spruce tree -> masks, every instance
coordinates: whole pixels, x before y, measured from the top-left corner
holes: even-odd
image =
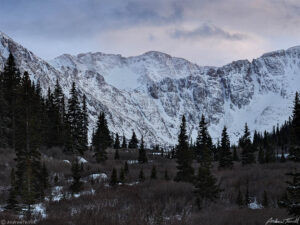
[[[300,104],[299,95],[297,91],[296,93],[294,103],[293,113],[292,118],[292,127],[291,138],[290,138],[292,143],[290,147],[289,154],[290,152],[289,157],[291,160],[299,162],[300,160]]]
[[[211,169],[205,166],[201,165],[200,165],[197,176],[196,177],[194,183],[194,188],[195,188],[194,192],[196,196],[196,202],[199,209],[201,209],[203,205],[206,201],[214,201],[218,199],[220,191],[221,191],[219,187],[216,183],[216,178],[211,174],[210,170]]]
[[[286,160],[283,150],[281,153],[280,162],[282,162],[282,163],[286,162]]]
[[[143,168],[141,168],[139,175],[139,182],[144,182],[145,180],[144,171],[143,173]]]
[[[66,122],[67,129],[65,131],[68,132],[67,138],[69,139],[66,141],[65,151],[71,153],[78,153],[82,155],[83,155],[83,153],[80,141],[81,141],[80,133],[82,128],[81,126],[82,118],[82,113],[78,97],[78,93],[76,87],[75,82],[72,82],[72,87],[70,91],[70,97],[68,101],[68,107]]]
[[[226,168],[232,169],[233,165],[232,157],[232,153],[230,151],[230,142],[229,137],[227,133],[227,129],[225,126],[222,132],[221,146],[220,150],[219,165],[219,169]]]
[[[147,158],[146,152],[144,148],[144,144],[143,137],[142,135],[141,142],[139,150],[139,154],[138,159],[139,163],[147,163],[148,159]]]
[[[264,189],[263,198],[262,204],[266,209],[269,205],[268,196],[267,197],[267,193]]]
[[[281,206],[286,207],[289,213],[289,214],[300,217],[300,173],[296,171],[293,172],[287,173],[286,175],[292,178],[292,181],[287,181],[286,197],[281,201],[279,202]]]
[[[165,169],[164,178],[167,182],[168,180],[169,182],[170,178],[168,174],[168,171],[166,170]]]
[[[117,149],[116,149],[114,157],[115,160],[119,160],[120,158],[119,154],[119,150]]]
[[[247,179],[246,183],[246,187],[245,200],[245,204],[247,207],[250,203],[250,199],[249,188],[249,183]]]
[[[151,174],[150,178],[153,179],[157,179],[156,171],[156,167],[153,165],[151,172]]]
[[[49,174],[46,166],[45,163],[43,163],[41,171],[40,182],[41,183],[40,186],[40,191],[41,199],[44,199],[45,195],[45,191],[49,188],[50,185],[49,180]]]
[[[73,181],[70,187],[72,194],[77,193],[78,193],[83,190],[83,182],[81,180],[81,169],[77,158],[72,162],[72,165],[71,169],[72,173]]]
[[[239,161],[239,157],[237,151],[237,147],[235,146],[233,146],[233,161]]]
[[[242,165],[250,164],[255,163],[254,150],[251,141],[250,136],[250,132],[248,128],[247,124],[245,124],[244,134],[242,138],[240,139],[239,144],[242,149]]]
[[[115,168],[113,168],[110,180],[110,185],[113,186],[117,185],[118,184],[117,171]]]
[[[127,161],[125,161],[124,166],[124,170],[125,174],[129,174],[129,169]]]
[[[177,164],[177,170],[178,170],[175,178],[173,179],[176,181],[192,182],[194,177],[194,170],[192,166],[193,159],[192,157],[192,153],[189,148],[188,145],[188,138],[186,132],[186,121],[185,116],[182,116],[182,122],[180,128],[180,132],[178,136],[178,143],[176,152]]]
[[[117,132],[116,135],[114,145],[114,149],[120,149],[120,144],[119,135]]]
[[[127,147],[126,138],[124,134],[123,133],[122,147],[122,149],[127,149]]]
[[[258,162],[261,164],[265,163],[265,156],[264,151],[262,147],[259,147],[258,158]]]
[[[134,149],[138,148],[138,140],[134,131],[133,131],[131,139],[128,145],[129,150],[130,149]]]
[[[15,172],[13,167],[11,171],[10,181],[11,183],[9,191],[9,195],[7,200],[7,204],[5,208],[7,210],[17,211],[19,209],[18,205],[16,189]]]
[[[239,205],[240,208],[243,204],[244,205],[243,197],[241,191],[239,187],[238,195],[236,200],[236,204]]]
[[[93,143],[92,143],[95,153],[94,157],[95,157],[97,162],[99,163],[104,161],[107,159],[107,155],[106,150],[110,145],[111,143],[111,139],[110,134],[104,112],[100,113],[97,123],[97,126],[96,131],[93,138]]]
[[[78,129],[79,143],[79,151],[83,156],[84,152],[88,149],[88,115],[87,108],[86,97],[87,96],[83,95],[82,104],[82,108],[80,111],[78,124],[79,130]]]
[[[15,133],[14,133],[16,129],[15,117],[16,111],[16,103],[18,92],[17,94],[21,79],[20,72],[15,63],[14,56],[10,53],[5,65],[4,66],[3,72],[1,74],[2,87],[3,97],[5,102],[7,106],[5,116],[6,114],[5,124],[8,133],[7,134],[7,145],[10,147],[15,148]]]
[[[124,168],[121,168],[119,179],[120,182],[123,183],[125,182],[125,173]]]
[[[208,167],[212,166],[211,165],[212,158],[211,143],[210,144],[211,139],[207,129],[207,123],[206,123],[204,115],[202,115],[199,125],[198,135],[196,140],[196,144],[195,149],[196,147],[196,152],[197,158],[200,163],[204,164]]]

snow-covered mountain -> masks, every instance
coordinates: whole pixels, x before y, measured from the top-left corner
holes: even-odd
[[[277,123],[281,124],[291,115],[293,98],[296,91],[300,91],[300,46],[265,54],[251,62],[244,60],[236,61],[221,67],[202,67],[180,58],[176,58],[160,52],[148,52],[139,56],[125,58],[120,55],[115,55],[99,53],[87,53],[74,56],[65,54],[47,62],[37,57],[31,52],[15,42],[4,34],[0,32],[0,70],[10,50],[11,51],[22,71],[27,70],[35,81],[39,80],[44,90],[54,86],[55,80],[59,80],[67,97],[72,82],[75,81],[81,94],[85,93],[87,97],[90,116],[90,131],[94,127],[98,113],[103,110],[107,112],[109,125],[111,130],[129,138],[134,128],[139,138],[142,134],[148,143],[175,144],[177,140],[177,134],[181,116],[185,114],[188,121],[188,128],[190,136],[195,140],[197,128],[202,112],[208,119],[210,132],[215,140],[219,137],[223,126],[227,125],[232,141],[236,141],[243,131],[244,124],[247,122],[251,130],[271,130]]]

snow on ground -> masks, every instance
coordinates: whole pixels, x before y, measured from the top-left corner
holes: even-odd
[[[138,160],[127,160],[127,163],[130,164],[137,164],[138,162]]]
[[[248,208],[253,209],[261,209],[264,207],[259,203],[257,201],[255,197],[254,200],[248,204]]]
[[[82,157],[78,156],[77,158],[79,163],[87,163],[88,161]]]
[[[63,160],[63,162],[68,163],[66,164],[71,164],[69,160]]]
[[[46,210],[45,206],[41,203],[37,204],[35,204],[31,207],[33,207],[33,211],[32,211],[34,215],[41,215],[42,218],[46,218],[47,217]]]
[[[89,178],[95,180],[107,180],[108,178],[108,176],[104,173],[100,173],[98,174],[93,174],[89,175]]]

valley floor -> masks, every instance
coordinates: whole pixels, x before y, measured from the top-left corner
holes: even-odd
[[[286,173],[291,171],[295,168],[300,168],[299,164],[291,162],[266,164],[257,164],[242,167],[239,162],[235,162],[234,170],[218,171],[216,164],[212,170],[223,190],[218,201],[214,203],[208,203],[199,211],[195,204],[195,200],[192,185],[188,183],[174,182],[173,179],[176,173],[176,159],[168,159],[159,155],[148,152],[148,164],[137,164],[137,150],[120,150],[120,160],[114,160],[114,150],[109,150],[107,162],[98,165],[92,156],[92,152],[88,152],[81,160],[83,164],[82,180],[84,184],[84,190],[80,193],[72,196],[68,189],[72,180],[71,175],[71,157],[63,154],[60,149],[43,149],[43,158],[50,172],[51,187],[44,202],[35,206],[35,224],[58,225],[73,224],[77,225],[88,224],[94,225],[98,224],[111,225],[117,225],[121,224],[132,225],[150,224],[157,225],[161,224],[184,225],[248,225],[265,224],[271,217],[280,219],[289,218],[286,209],[278,208],[278,203],[286,188]],[[9,150],[0,150],[0,205],[4,206],[7,198],[9,185],[9,172],[14,163],[14,153]],[[112,187],[108,184],[113,167],[117,169],[118,178],[126,160],[129,166],[129,171],[126,175],[124,183]],[[248,180],[249,193],[251,198],[251,204],[242,206],[236,205],[239,188],[244,197],[246,193],[246,184]],[[0,218],[9,221],[21,219],[3,211],[0,214]],[[150,179],[151,170],[154,164],[157,170],[157,179]],[[137,181],[142,167],[146,180],[142,182]],[[264,191],[266,191],[268,200],[268,206],[262,206]],[[165,180],[165,171],[169,172],[170,181]],[[55,182],[54,176],[58,178]]]

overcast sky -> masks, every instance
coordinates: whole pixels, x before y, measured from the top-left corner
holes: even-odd
[[[300,0],[133,0],[129,1],[125,0],[0,0],[0,30],[44,59],[50,59],[65,53],[76,54],[84,52],[99,52],[121,54],[125,56],[139,55],[151,50],[155,50],[167,53],[173,56],[185,58],[200,65],[211,65],[220,66],[239,59],[253,59],[268,51],[288,48],[293,46],[300,45]]]

